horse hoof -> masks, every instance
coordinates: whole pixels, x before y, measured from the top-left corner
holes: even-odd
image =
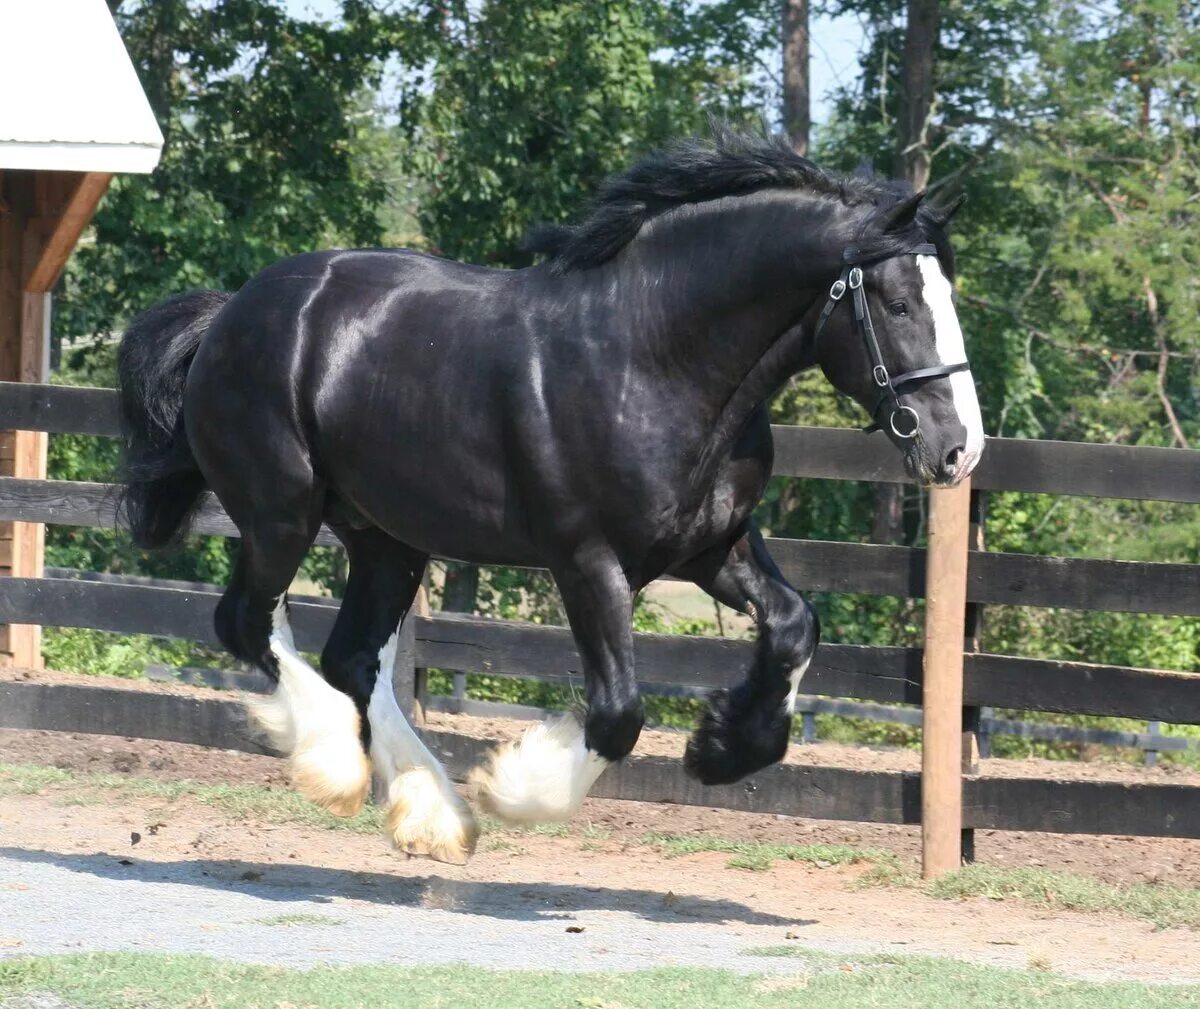
[[[387,830],[395,848],[411,856],[426,856],[440,862],[464,865],[474,852],[479,834],[478,825],[468,805],[448,788],[444,788],[432,771],[421,767],[406,771],[390,785]]]

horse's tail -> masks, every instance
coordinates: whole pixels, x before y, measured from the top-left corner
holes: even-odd
[[[140,548],[163,547],[185,532],[205,490],[205,480],[198,467],[187,440],[182,409],[187,375],[200,342],[214,317],[231,296],[227,293],[200,289],[162,301],[135,318],[124,333],[117,355],[120,417],[123,441],[122,462],[122,493],[118,511]]]

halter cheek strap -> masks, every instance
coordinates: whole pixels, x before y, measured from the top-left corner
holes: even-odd
[[[920,428],[920,416],[913,408],[903,403],[900,397],[903,392],[930,380],[969,370],[967,361],[912,370],[892,377],[886,368],[871,319],[863,286],[863,274],[861,266],[857,264],[857,250],[847,249],[844,255],[848,262],[830,289],[829,297],[817,320],[814,339],[818,336],[840,301],[850,291],[856,321],[864,342],[872,368],[872,381],[881,392],[871,413],[873,423],[864,429],[868,433],[882,429],[879,413],[886,404],[889,408],[888,425],[897,438],[908,440],[916,436]],[[924,242],[898,254],[937,255],[936,247]]]

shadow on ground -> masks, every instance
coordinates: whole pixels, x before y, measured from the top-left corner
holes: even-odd
[[[259,863],[236,860],[202,860],[150,861],[115,856],[108,853],[72,854],[0,846],[0,857],[22,862],[53,865],[74,872],[112,880],[167,883],[243,893],[265,900],[328,902],[340,897],[386,906],[408,906],[518,921],[569,919],[582,910],[616,910],[656,922],[693,921],[793,927],[810,923],[763,913],[738,902],[724,899],[674,895],[652,890],[552,883],[520,883],[449,879],[438,876],[406,877],[296,864]]]

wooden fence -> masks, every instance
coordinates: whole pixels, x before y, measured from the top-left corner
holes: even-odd
[[[964,847],[976,828],[1200,837],[1200,791],[1173,785],[982,777],[973,773],[980,708],[1001,707],[1200,724],[1200,674],[980,653],[970,647],[980,605],[993,603],[1200,616],[1200,572],[1193,566],[985,552],[979,546],[981,494],[1001,490],[1200,503],[1200,453],[1169,449],[992,439],[974,479],[974,521],[937,548],[940,557],[965,561],[965,601],[949,625],[968,645],[951,658],[962,660],[961,706],[945,724],[966,726],[949,757],[943,751],[939,771],[960,802]],[[895,823],[921,823],[921,775],[793,766],[774,767],[736,785],[705,789],[685,777],[675,760],[636,757],[605,772],[594,791],[597,795],[837,819]],[[0,684],[0,725],[120,733],[254,750],[232,703],[96,686],[51,685],[32,682]],[[0,622],[82,627],[125,633],[143,633],[215,643],[211,616],[218,592],[208,588],[162,586],[138,580],[102,581],[50,578],[0,578]],[[397,661],[398,688],[414,696],[417,670],[430,667],[580,684],[580,662],[568,630],[523,623],[437,614],[408,621]],[[784,572],[801,590],[925,597],[927,564],[925,551],[914,548],[776,538],[767,543]],[[921,704],[925,682],[922,649],[825,644],[803,681],[809,694],[887,704]],[[776,474],[827,479],[905,482],[900,458],[889,443],[854,431],[776,427]],[[635,640],[639,679],[651,689],[671,691],[729,685],[751,660],[751,642],[644,633]],[[0,428],[108,436],[117,434],[115,396],[110,390],[0,383]],[[92,527],[113,525],[113,490],[104,484],[0,478],[0,520]],[[292,610],[299,646],[319,651],[337,610],[329,602],[299,601]],[[480,757],[480,742],[448,733],[429,733],[431,744],[459,775]],[[196,531],[226,536],[237,531],[211,499],[201,511]],[[937,802],[926,817],[925,830],[954,802]],[[325,530],[318,542],[335,542]]]

